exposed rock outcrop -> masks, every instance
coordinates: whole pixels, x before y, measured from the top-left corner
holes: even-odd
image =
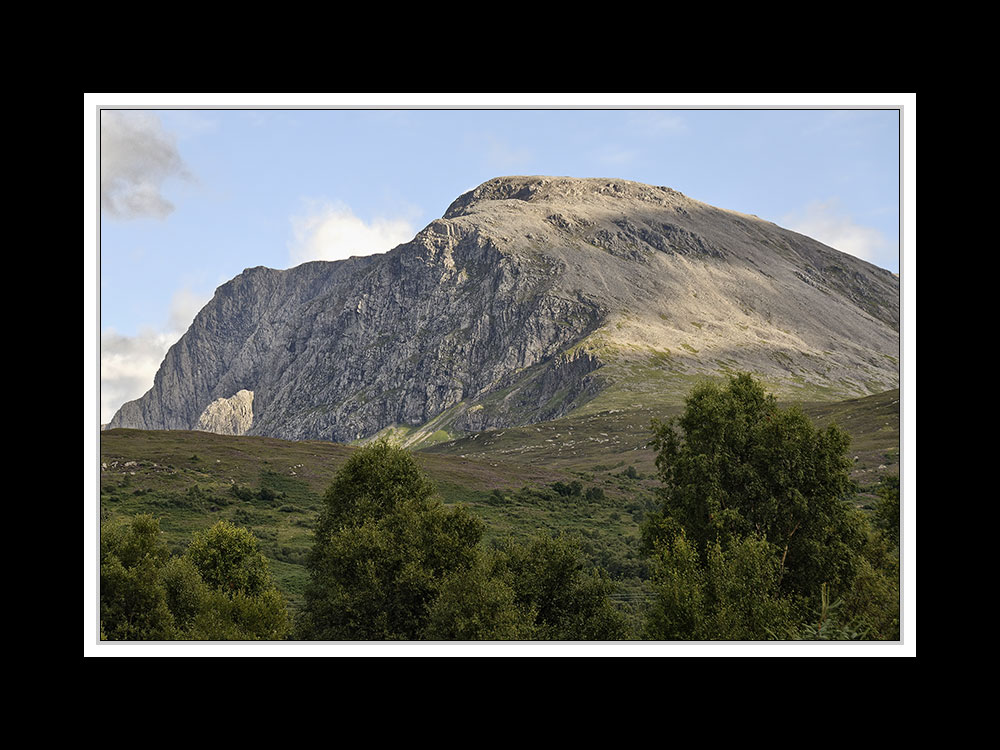
[[[201,414],[195,427],[196,430],[228,435],[245,435],[250,429],[253,422],[253,391],[242,389],[229,398],[219,398],[209,404]]]

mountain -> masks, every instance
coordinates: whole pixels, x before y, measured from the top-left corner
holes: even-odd
[[[757,217],[713,207],[668,189],[618,179],[497,177],[460,196],[412,240],[380,255],[302,264],[290,269],[250,268],[221,287],[166,356],[148,393],[122,406],[108,426],[147,429],[202,429],[225,433],[346,442],[392,432],[406,443],[431,442],[485,429],[530,424],[586,408],[649,400],[679,402],[697,378],[748,369],[785,397],[830,400],[885,391],[899,386],[899,279],[894,274]]]

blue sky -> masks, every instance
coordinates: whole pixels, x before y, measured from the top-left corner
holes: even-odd
[[[495,176],[514,174],[621,178],[671,187],[695,199],[776,222],[896,272],[900,271],[900,115],[896,109],[640,109],[625,105],[608,111],[599,100],[582,109],[371,109],[371,99],[360,109],[260,109],[267,101],[250,102],[252,110],[215,109],[200,96],[197,109],[104,110],[100,122],[100,190],[84,214],[99,202],[99,319],[101,362],[101,421],[106,422],[121,403],[144,394],[167,347],[178,339],[217,286],[251,266],[290,267],[304,261],[384,251],[406,240],[442,213],[458,195]],[[97,105],[138,105],[133,95],[103,95]],[[640,104],[647,107],[673,104],[648,96]],[[247,96],[218,102],[229,107],[249,101]],[[533,94],[529,106],[548,105]],[[857,96],[869,108],[881,103]],[[889,98],[880,104],[897,105],[903,100]]]

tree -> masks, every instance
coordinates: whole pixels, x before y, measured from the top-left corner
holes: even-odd
[[[890,475],[883,477],[877,491],[879,498],[875,512],[875,524],[886,536],[891,543],[898,547],[900,540],[900,480],[898,476]]]
[[[615,587],[605,572],[587,566],[576,542],[566,537],[537,537],[526,543],[517,543],[511,540],[501,543],[495,551],[492,561],[492,575],[506,582],[515,594],[515,602],[522,611],[534,613],[535,637],[540,640],[564,640],[568,641],[591,640],[622,640],[628,637],[626,618],[609,598]]]
[[[703,552],[716,542],[726,549],[737,540],[755,536],[768,541],[778,558],[778,579],[781,591],[804,597],[818,597],[822,583],[842,591],[854,575],[859,552],[866,539],[866,521],[844,502],[857,490],[849,475],[849,435],[835,425],[817,430],[799,408],[781,409],[758,381],[746,373],[731,377],[725,386],[707,383],[693,389],[680,416],[666,422],[654,422],[654,446],[658,452],[656,464],[661,482],[662,510],[650,518],[644,529],[644,547],[650,553],[656,544],[671,540],[681,531]]]
[[[773,638],[781,640],[823,640],[842,641],[866,640],[868,634],[866,628],[857,625],[855,621],[845,620],[841,613],[842,599],[831,603],[824,585],[821,589],[821,600],[812,617],[800,622],[773,629],[770,634]]]
[[[278,641],[283,640],[289,635],[291,628],[284,598],[278,590],[272,587],[255,596],[250,596],[244,593],[228,594],[216,589],[209,589],[187,634],[189,640],[205,640]]]
[[[791,626],[791,602],[779,592],[779,565],[771,545],[759,535],[732,540],[726,550],[718,540],[710,544],[703,558],[684,533],[657,547],[652,566],[652,579],[655,596],[647,616],[646,636],[655,640],[756,640],[770,637],[768,632],[782,630]]]
[[[838,600],[836,616],[851,622],[861,623],[858,627],[870,638],[892,640],[899,638],[900,590],[900,519],[899,476],[885,476],[875,491],[880,498],[873,515],[874,532],[868,535],[861,560],[849,591],[842,595],[843,602]]]
[[[485,525],[462,507],[447,509],[433,497],[434,488],[408,452],[381,440],[356,451],[339,471],[327,491],[307,565],[310,575],[298,631],[300,638],[326,640],[415,640],[423,637],[432,604],[450,575],[473,567]]]
[[[567,540],[540,539],[523,545],[509,542],[487,553],[480,545],[486,526],[463,507],[446,508],[433,497],[434,489],[409,452],[381,440],[360,449],[339,470],[326,494],[308,564],[310,579],[298,628],[299,638],[326,640],[524,640],[528,639],[609,640],[624,637],[625,619],[608,598],[612,585],[605,574],[586,570],[578,548]]]
[[[446,577],[437,596],[431,606],[422,636],[428,640],[469,641],[496,641],[531,640],[536,637],[535,619],[537,612],[533,607],[523,608],[518,606],[515,591],[504,579],[491,573],[486,563],[481,561],[471,567],[455,571]]]
[[[211,587],[228,594],[244,594],[251,597],[258,596],[273,587],[266,557],[260,552],[258,540],[250,531],[226,521],[220,521],[206,531],[196,532],[185,554],[200,574],[203,581]]]
[[[129,521],[114,521],[102,525],[100,548],[100,599],[101,629],[106,640],[170,640],[178,637],[179,633],[167,602],[167,592],[159,572],[169,559],[170,554],[162,538],[158,521],[149,515],[140,515]]]
[[[817,612],[836,613],[837,633],[889,639],[898,637],[898,571],[882,535],[876,533],[865,516],[848,502],[858,490],[850,478],[849,435],[835,425],[818,430],[799,408],[779,408],[773,395],[748,374],[738,374],[723,385],[708,383],[693,388],[679,417],[652,423],[662,506],[648,517],[643,527],[643,551],[651,556],[657,600],[650,612],[649,628],[659,636],[710,638],[780,637],[784,634],[830,634],[832,618],[823,619],[826,629],[816,628]]]
[[[204,532],[196,533],[184,556],[201,578],[205,588],[199,591],[190,572],[185,573],[188,583],[188,601],[192,602],[200,595],[201,600],[190,626],[189,638],[201,640],[282,640],[290,633],[291,627],[284,598],[272,580],[267,559],[260,550],[258,540],[250,531],[226,521],[220,521]]]
[[[141,515],[129,520],[114,521],[101,528],[101,624],[102,640],[280,640],[288,634],[289,625],[285,602],[267,573],[266,561],[257,548],[257,541],[249,531],[221,522],[205,532],[197,533],[187,553],[181,557],[171,557],[161,534],[158,521],[149,515]]]

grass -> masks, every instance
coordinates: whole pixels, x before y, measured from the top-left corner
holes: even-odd
[[[576,537],[593,562],[634,583],[644,567],[637,555],[640,524],[656,503],[655,455],[648,446],[651,419],[670,418],[683,408],[662,393],[686,393],[698,377],[654,370],[656,383],[670,382],[670,390],[609,388],[585,406],[560,419],[528,426],[486,431],[454,440],[442,430],[431,436],[442,441],[414,451],[415,458],[434,483],[444,504],[463,504],[487,523],[487,540],[564,533]],[[170,550],[180,555],[194,534],[223,519],[251,529],[259,539],[277,583],[293,608],[300,605],[307,577],[304,565],[324,492],[355,447],[320,441],[293,442],[267,438],[180,431],[145,431],[117,429],[101,433],[100,515],[102,520],[150,512],[159,519]],[[853,477],[868,494],[858,497],[858,506],[871,502],[870,490],[887,474],[899,474],[899,390],[868,397],[835,402],[803,400],[781,404],[800,406],[818,427],[836,423],[852,435]],[[580,481],[582,494],[566,498],[553,490],[554,484]]]
[[[303,563],[312,543],[312,527],[322,505],[322,496],[337,471],[356,448],[322,441],[289,442],[270,438],[226,436],[190,431],[145,431],[117,429],[101,433],[100,513],[102,521],[149,512],[159,519],[167,544],[175,554],[183,552],[195,532],[206,529],[221,519],[249,528],[259,539],[279,586],[294,607],[299,604],[305,575]],[[513,491],[525,484],[544,485],[573,478],[557,470],[508,464],[500,460],[480,461],[469,457],[416,454],[418,461],[437,486],[440,497],[445,504],[465,503],[475,508],[492,489]]]

